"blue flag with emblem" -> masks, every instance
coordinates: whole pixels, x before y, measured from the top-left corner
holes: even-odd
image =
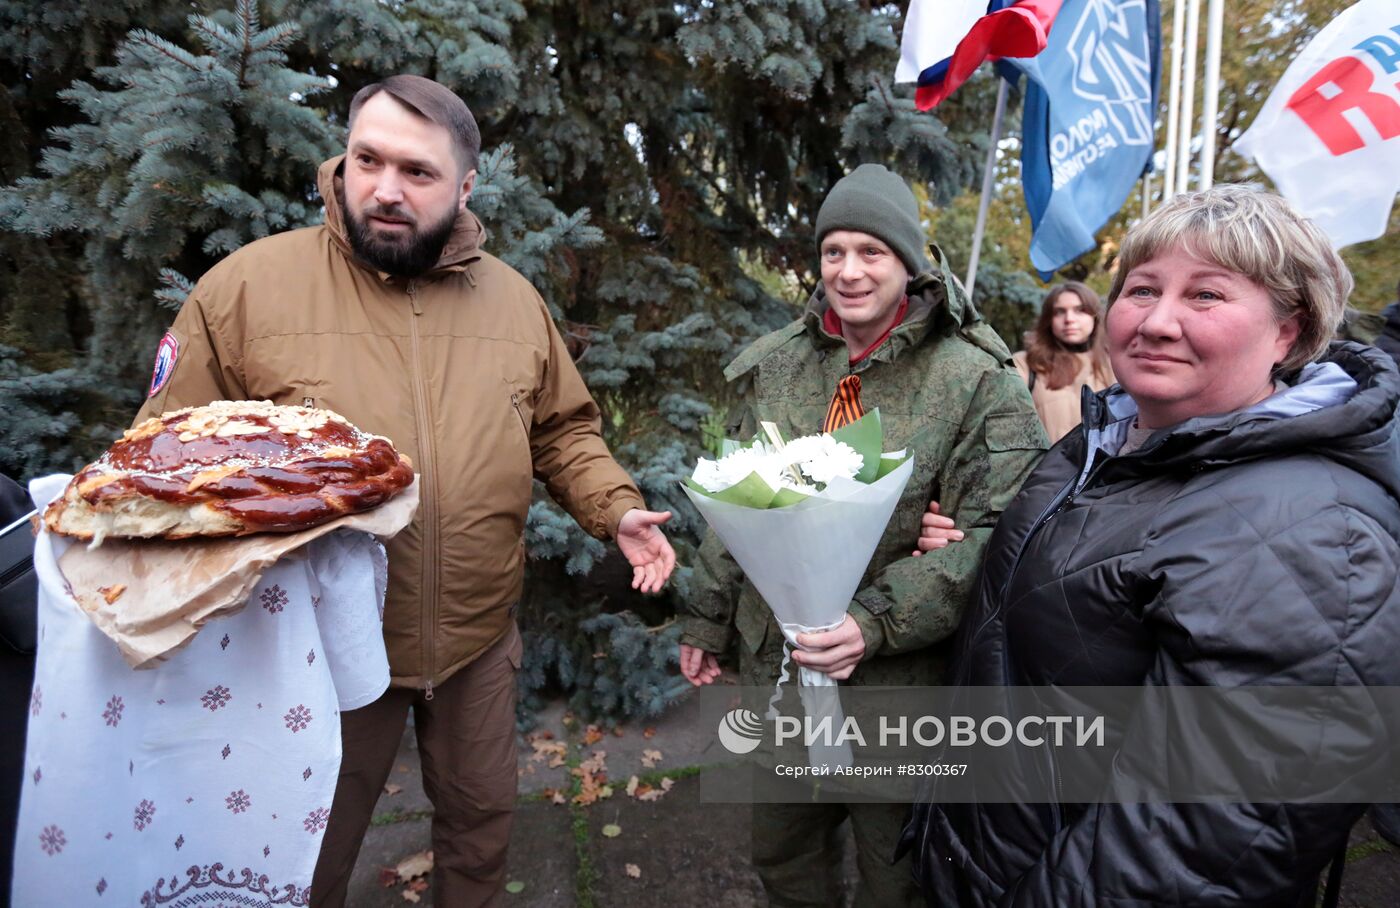
[[[1031,262],[1043,278],[1095,246],[1094,232],[1120,210],[1138,178],[1149,168],[1154,147],[1161,37],[1159,0],[1064,0],[1044,52],[1033,58],[1001,60],[1002,72],[1009,66],[1027,76],[1023,115],[1022,181],[1033,228]]]

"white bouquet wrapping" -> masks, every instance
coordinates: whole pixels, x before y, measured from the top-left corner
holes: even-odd
[[[791,651],[798,634],[830,630],[840,625],[913,470],[912,458],[903,451],[882,454],[883,434],[878,409],[828,435],[807,436],[784,443],[769,426],[769,440],[735,445],[719,461],[701,460],[685,487],[688,496],[771,609],[785,637],[781,676],[768,713],[772,718],[788,673]],[[801,667],[798,674],[804,705],[814,722],[831,715],[834,735],[843,721],[833,679],[818,670]],[[844,757],[832,753],[832,762],[850,763],[848,747]]]

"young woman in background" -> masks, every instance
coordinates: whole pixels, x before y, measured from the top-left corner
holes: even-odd
[[[1038,321],[1028,336],[1028,349],[1014,354],[1015,365],[1031,392],[1034,405],[1052,444],[1081,423],[1080,401],[1081,388],[1086,385],[1095,393],[1115,383],[1115,379],[1105,346],[1100,302],[1096,293],[1085,284],[1070,281],[1053,286],[1044,299]]]

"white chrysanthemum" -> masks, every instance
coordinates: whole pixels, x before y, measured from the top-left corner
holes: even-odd
[[[798,466],[804,476],[813,483],[826,484],[836,477],[853,478],[858,474],[864,463],[863,458],[851,446],[835,440],[829,433],[800,437],[787,444],[782,453],[784,461]]]
[[[745,479],[752,473],[757,473],[763,481],[775,490],[784,485],[783,471],[786,465],[782,459],[774,456],[766,446],[755,445],[738,449],[717,461],[701,458],[698,462],[692,478],[709,492],[717,492],[729,488]]]
[[[863,459],[852,447],[836,440],[829,433],[795,438],[780,451],[761,443],[738,449],[718,460],[699,459],[692,477],[694,481],[711,493],[730,488],[755,472],[773,490],[786,488],[808,495],[816,493],[816,485],[826,484],[836,477],[854,478],[863,466]],[[790,465],[800,471],[802,482],[789,469]]]

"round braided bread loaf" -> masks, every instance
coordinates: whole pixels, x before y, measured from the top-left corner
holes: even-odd
[[[344,515],[371,509],[412,483],[412,465],[384,438],[365,434],[334,412],[297,406],[279,406],[267,401],[218,401],[202,407],[174,411],[147,420],[126,432],[99,460],[81,470],[45,512],[45,524],[53,532],[99,543],[104,537],[173,539],[300,531]]]

